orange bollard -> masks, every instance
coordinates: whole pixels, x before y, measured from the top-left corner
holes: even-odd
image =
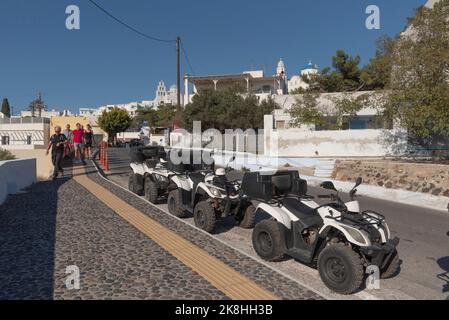
[[[104,167],[105,171],[109,171],[109,169],[108,156],[106,152],[105,154],[105,163]]]
[[[102,165],[103,159],[103,142],[101,142],[99,146],[99,159],[100,165]]]
[[[101,165],[104,166],[105,162],[105,145],[103,141],[102,146],[102,154]]]

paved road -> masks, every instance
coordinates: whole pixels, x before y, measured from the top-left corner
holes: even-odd
[[[449,213],[426,209],[362,196],[359,200],[363,209],[371,209],[383,213],[386,217],[393,235],[400,238],[399,252],[402,260],[401,271],[397,277],[381,282],[381,290],[377,291],[362,290],[356,297],[366,299],[386,298],[391,299],[445,299],[449,294],[449,238],[447,234],[449,230]],[[318,278],[317,271],[291,260],[271,265],[280,271],[288,274],[296,279],[309,285],[331,298],[342,298],[333,294],[322,285]],[[229,244],[255,257],[257,257],[251,245],[251,231],[238,228],[232,228],[233,222],[231,218],[221,224],[215,236]],[[110,149],[111,169],[107,177],[126,188],[129,171],[128,150],[116,150]],[[313,195],[322,194],[327,192],[320,189],[311,187],[309,192]],[[162,204],[158,207],[167,211],[166,205]],[[193,223],[192,219],[186,219],[188,223]]]

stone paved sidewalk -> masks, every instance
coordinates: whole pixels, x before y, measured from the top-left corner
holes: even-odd
[[[73,179],[67,178],[51,182],[42,182],[30,188],[27,192],[10,197],[4,205],[0,206],[0,299],[185,299],[192,300],[215,299],[228,299],[225,295],[158,245],[121,218]],[[199,247],[282,299],[321,299],[318,295],[205,234],[177,220],[154,207],[100,178],[90,166],[88,177],[109,190],[118,197]],[[66,267],[73,265],[79,267],[81,274],[81,290],[68,290],[65,285]]]
[[[103,205],[80,185],[72,180],[59,180],[55,183],[47,182],[38,184],[30,189],[29,193],[13,196],[0,209],[0,299],[187,299],[192,300],[215,299],[227,299],[224,295],[205,280],[181,263]],[[78,265],[81,275],[80,290],[68,290],[65,285],[66,275],[66,266]]]

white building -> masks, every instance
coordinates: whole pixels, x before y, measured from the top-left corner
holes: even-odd
[[[288,82],[288,93],[290,94],[296,90],[301,89],[306,89],[310,86],[303,80],[303,77],[308,76],[314,75],[318,74],[318,67],[315,65],[310,61],[307,65],[302,68],[299,74],[292,77]]]
[[[32,150],[38,148],[44,148],[47,144],[49,139],[50,125],[50,119],[46,118],[18,118],[20,117],[8,118],[5,117],[0,120],[0,148],[10,150]]]
[[[42,111],[40,116],[38,111],[35,112],[34,115],[36,117],[48,118],[64,116],[72,116],[72,112],[69,110],[65,110],[61,112],[53,109],[54,110],[48,111]],[[21,117],[23,118],[27,117],[31,117],[33,116],[31,111],[21,111]]]
[[[133,102],[122,104],[111,104],[102,106],[98,108],[79,108],[79,115],[81,116],[97,118],[105,111],[108,112],[115,108],[125,109],[131,117],[135,116],[138,110],[145,108],[156,108],[163,104],[171,104],[175,105],[177,102],[177,89],[176,85],[173,85],[167,90],[165,83],[161,80],[156,88],[155,97],[153,100],[146,100],[138,102]]]
[[[217,90],[229,88],[237,85],[245,89],[247,93],[253,94],[257,96],[261,99],[265,99],[272,95],[287,94],[287,85],[285,67],[283,60],[279,61],[276,74],[272,76],[266,76],[263,70],[245,71],[239,74],[210,75],[204,76],[196,76],[184,75],[184,106],[190,103],[194,95],[203,90]],[[190,84],[194,86],[191,94],[190,90]]]
[[[218,90],[238,85],[245,89],[247,93],[253,94],[257,96],[262,100],[270,97],[286,95],[296,89],[301,88],[307,89],[308,85],[302,80],[302,76],[319,73],[317,66],[310,63],[303,68],[298,75],[295,75],[288,81],[286,67],[284,62],[281,58],[277,64],[276,73],[271,76],[266,76],[264,71],[260,70],[252,71],[245,71],[240,74],[210,75],[206,76],[195,76],[185,75],[184,80],[184,106],[192,101],[193,96],[202,90]],[[193,87],[192,92],[190,90],[190,83]]]

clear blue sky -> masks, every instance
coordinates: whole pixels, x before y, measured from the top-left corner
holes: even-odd
[[[321,68],[330,65],[331,58],[337,49],[344,49],[353,54],[360,54],[365,64],[375,53],[375,39],[382,35],[395,35],[405,27],[407,17],[413,15],[415,8],[424,4],[426,0],[316,0],[312,1],[292,0],[267,1],[237,0],[216,1],[206,0],[184,1],[179,0],[163,1],[137,0],[96,0],[113,14],[146,33],[162,38],[175,38],[178,33],[182,38],[197,75],[240,72],[250,69],[252,65],[258,68],[265,66],[267,73],[273,74],[279,58],[284,58],[289,76],[299,73],[299,69],[310,59]],[[67,108],[77,111],[79,107],[96,107],[103,104],[128,102],[153,99],[158,81],[163,79],[169,87],[176,80],[175,49],[174,45],[149,41],[131,32],[109,18],[85,0],[0,0],[0,97],[8,97],[16,111],[28,105],[38,91],[43,91],[46,103],[52,108],[62,109]],[[79,5],[81,12],[81,31],[70,31],[65,28],[65,8],[71,4]],[[365,25],[365,9],[370,4],[377,4],[381,10],[381,30],[366,30]],[[183,72],[190,72],[184,63]]]

